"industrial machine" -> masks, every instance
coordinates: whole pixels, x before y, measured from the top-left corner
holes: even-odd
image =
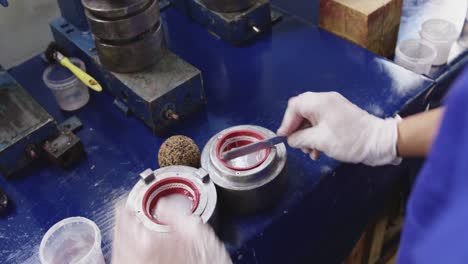
[[[9,176],[28,165],[33,161],[43,156],[48,157],[52,162],[61,166],[69,166],[83,154],[83,147],[79,139],[72,131],[80,127],[81,123],[75,118],[70,119],[57,127],[56,122],[49,113],[45,110],[5,71],[0,66],[0,172],[5,176]]]
[[[50,24],[54,38],[58,44],[68,52],[81,59],[87,64],[91,73],[115,99],[114,104],[126,114],[132,114],[142,120],[158,135],[164,134],[174,124],[185,118],[205,103],[205,98],[201,72],[193,66],[186,62],[166,48],[163,25],[160,21],[159,0],[127,0],[123,1],[99,0],[58,0],[62,16]]]
[[[250,40],[263,32],[268,31],[273,23],[281,17],[280,13],[272,9],[268,0],[177,0],[169,0],[175,7],[206,28],[220,38],[234,44],[242,44]]]

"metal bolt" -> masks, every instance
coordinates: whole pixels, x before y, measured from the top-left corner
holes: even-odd
[[[179,115],[178,115],[172,110],[170,109],[166,111],[165,114],[166,118],[169,119],[175,120],[179,120]]]
[[[36,159],[37,157],[37,156],[36,152],[32,149],[30,149],[29,152],[29,154],[32,159]]]

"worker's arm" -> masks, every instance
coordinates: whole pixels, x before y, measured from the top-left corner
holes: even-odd
[[[429,151],[431,146],[437,133],[444,110],[443,108],[439,108],[430,111],[407,117],[400,122],[398,126],[398,138],[397,145],[398,155],[404,157],[420,157],[426,155]]]
[[[442,114],[442,110],[437,110],[407,118],[403,120],[396,118],[381,119],[366,112],[350,102],[338,93],[314,93],[308,92],[290,99],[282,124],[277,133],[288,137],[288,142],[291,147],[302,149],[306,153],[310,153],[312,159],[316,159],[318,151],[323,152],[329,156],[341,161],[355,163],[362,163],[373,166],[389,164],[398,164],[400,160],[399,156],[421,156],[426,154],[431,145]],[[310,127],[304,128],[304,123],[311,123]]]

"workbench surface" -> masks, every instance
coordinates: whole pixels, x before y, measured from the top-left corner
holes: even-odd
[[[171,50],[202,71],[208,102],[206,107],[173,129],[172,134],[183,134],[193,138],[201,149],[211,136],[227,127],[243,124],[259,125],[275,131],[279,125],[289,97],[308,91],[338,91],[358,105],[379,116],[391,116],[414,98],[431,87],[433,81],[408,71],[363,49],[321,30],[304,20],[285,14],[282,20],[275,25],[271,34],[266,34],[254,43],[240,47],[234,47],[219,40],[172,8],[163,11],[168,43]],[[70,115],[78,115],[85,127],[77,133],[84,145],[87,155],[73,168],[67,171],[43,164],[37,164],[20,173],[18,180],[7,180],[0,176],[0,185],[14,202],[15,210],[0,220],[0,263],[37,263],[37,250],[42,237],[49,227],[66,217],[83,216],[95,221],[103,233],[103,251],[109,260],[113,219],[113,204],[127,193],[138,180],[138,174],[146,168],[157,168],[157,150],[165,138],[157,138],[136,118],[124,116],[112,103],[113,99],[107,93],[93,94],[89,103],[85,108],[72,113],[61,112],[41,79],[45,64],[37,57],[9,71],[59,122]],[[312,161],[300,151],[288,148],[288,191],[276,208],[269,212],[241,218],[221,217],[220,233],[236,263],[300,263],[309,259],[313,263],[339,263],[347,255],[368,222],[383,204],[385,196],[402,175],[400,167],[369,168],[361,165],[345,165],[324,157],[317,161]]]

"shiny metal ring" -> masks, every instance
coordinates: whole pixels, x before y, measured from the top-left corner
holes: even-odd
[[[129,73],[141,71],[159,62],[166,52],[165,39],[162,24],[159,23],[152,31],[144,34],[134,41],[122,43],[118,42],[108,42],[95,38],[96,47],[100,63],[106,69],[114,72],[123,73]]]
[[[149,6],[140,12],[131,16],[113,20],[109,20],[103,19],[94,15],[90,11],[86,10],[86,15],[91,31],[97,38],[105,40],[127,40],[135,38],[140,35],[151,30],[160,20],[160,12],[158,2],[157,0],[152,0]]]
[[[171,231],[171,227],[163,223],[156,218],[153,211],[158,201],[158,197],[172,193],[181,193],[193,199],[192,215],[200,217],[204,223],[216,224],[216,213],[217,195],[215,186],[204,169],[200,169],[184,166],[170,166],[153,171],[149,169],[139,174],[142,178],[132,189],[127,200],[126,207],[135,212],[136,216],[147,228],[156,232],[166,233]]]
[[[268,208],[275,204],[278,199],[284,191],[286,186],[286,177],[285,168],[287,157],[286,148],[284,144],[277,145],[276,147],[232,160],[231,163],[236,163],[236,166],[227,166],[226,162],[220,159],[220,151],[225,151],[231,148],[250,143],[275,136],[275,133],[265,128],[249,125],[242,125],[229,128],[222,131],[211,138],[205,146],[202,152],[201,163],[203,168],[208,171],[212,180],[219,188],[220,199],[228,206],[230,211],[242,213],[249,213]],[[231,135],[234,133],[237,137],[226,137],[226,135]]]

